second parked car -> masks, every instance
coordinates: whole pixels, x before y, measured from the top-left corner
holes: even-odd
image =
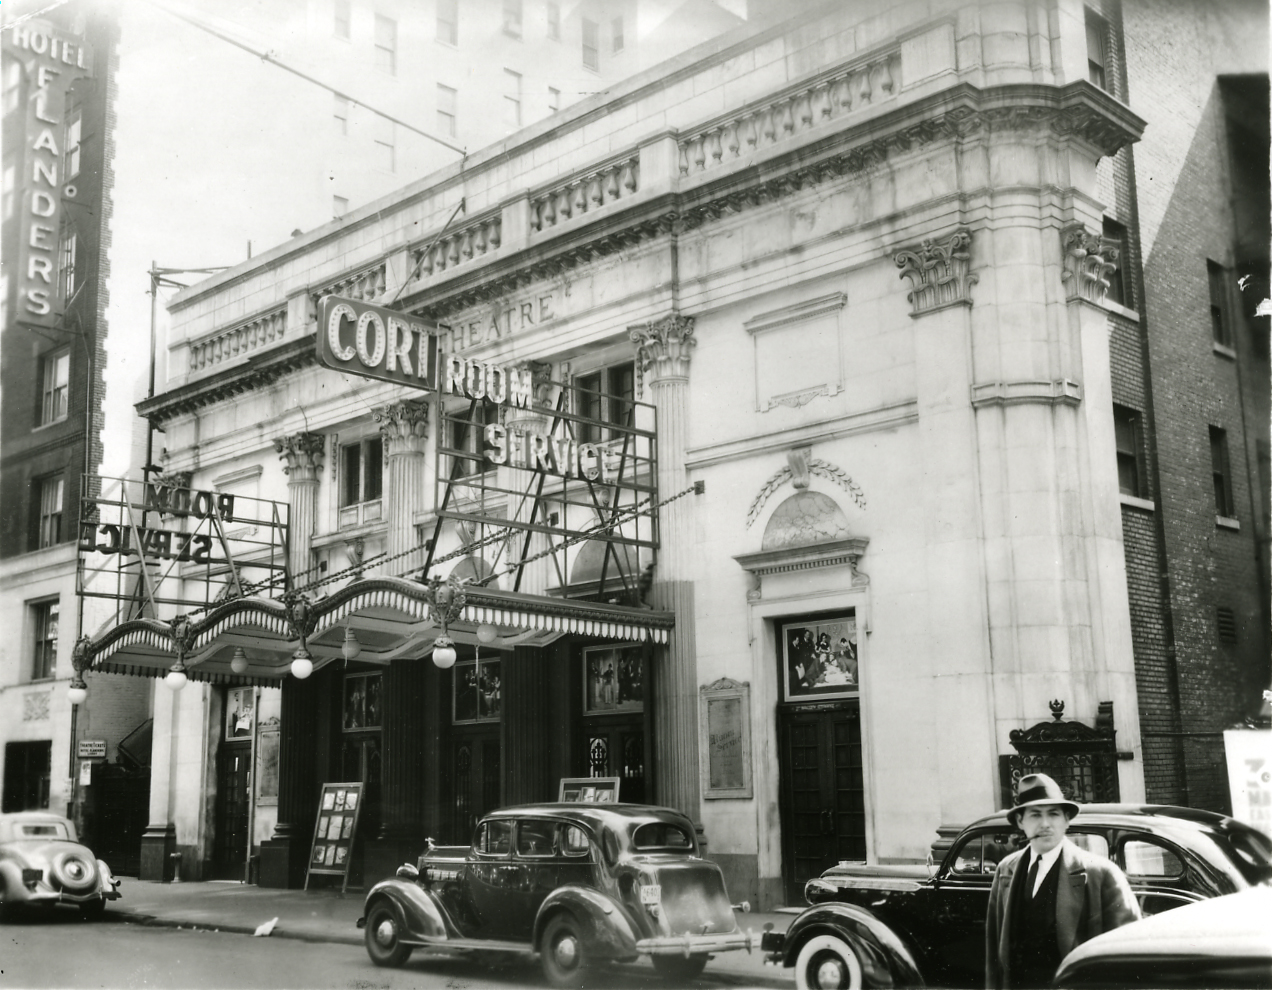
[[[681,983],[700,974],[712,953],[753,947],[752,935],[739,930],[719,866],[703,858],[691,821],[675,810],[639,805],[546,804],[497,810],[480,821],[469,847],[430,847],[416,866],[404,865],[395,878],[378,883],[368,892],[363,919],[366,949],[376,965],[401,966],[415,948],[448,952],[480,951],[537,956],[552,985],[579,987],[595,963],[633,961],[648,955],[661,975]]]

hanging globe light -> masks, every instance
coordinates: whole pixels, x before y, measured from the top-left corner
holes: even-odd
[[[75,677],[70,684],[67,695],[69,702],[73,705],[83,704],[86,700],[87,696],[87,687],[81,676],[77,673]]]
[[[456,663],[457,655],[453,641],[449,636],[441,635],[435,641],[432,658],[436,666],[441,669],[449,669]]]
[[[292,675],[301,680],[308,678],[311,674],[313,670],[313,665],[311,656],[303,645],[295,652],[290,668]]]
[[[489,644],[493,642],[497,636],[497,629],[492,625],[488,623],[482,623],[477,626],[476,633],[477,639],[483,644]]]
[[[354,631],[351,626],[346,626],[344,641],[341,648],[343,657],[348,661],[354,660],[360,655],[361,647]]]
[[[249,662],[243,647],[236,647],[230,662],[230,667],[233,673],[240,675],[245,673],[248,667]]]
[[[164,679],[166,686],[173,691],[178,691],[186,685],[188,678],[184,664],[179,659],[170,669]]]

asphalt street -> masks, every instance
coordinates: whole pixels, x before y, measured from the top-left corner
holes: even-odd
[[[401,970],[374,967],[359,946],[270,937],[261,938],[215,931],[152,927],[109,915],[101,922],[83,922],[75,912],[59,910],[50,916],[5,917],[0,923],[0,990],[11,988],[257,988],[312,988],[318,990],[404,990],[408,988],[469,988],[546,987],[536,963],[424,956],[417,952]],[[753,974],[729,973],[726,957],[717,957],[692,987],[791,987],[789,972],[772,971],[773,980],[755,981]],[[590,985],[621,990],[666,988],[648,962],[599,971]]]

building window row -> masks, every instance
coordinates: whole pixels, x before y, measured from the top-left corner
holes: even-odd
[[[1209,429],[1210,449],[1215,509],[1216,517],[1232,518],[1235,512],[1232,485],[1227,430],[1211,425]]]
[[[1210,304],[1209,308],[1213,343],[1222,347],[1231,349],[1233,345],[1233,336],[1230,309],[1228,299],[1228,280],[1226,268],[1211,260],[1207,259],[1207,266]]]
[[[40,360],[40,374],[42,385],[38,425],[45,425],[65,419],[68,415],[69,395],[69,375],[70,353],[69,348],[62,348],[42,356]]]
[[[35,482],[38,498],[37,539],[37,548],[41,549],[54,546],[63,541],[63,527],[64,475],[60,473],[39,479]]]
[[[1142,416],[1141,412],[1115,403],[1113,411],[1119,490],[1122,495],[1138,498],[1149,498],[1144,467],[1144,450]]]
[[[1109,65],[1109,59],[1111,32],[1108,21],[1090,9],[1085,8],[1085,19],[1086,41],[1088,67],[1088,78],[1091,83],[1104,90],[1111,91]]]
[[[60,614],[60,600],[55,600],[35,603],[31,607],[31,616],[34,636],[31,671],[31,680],[51,679],[55,674]]]

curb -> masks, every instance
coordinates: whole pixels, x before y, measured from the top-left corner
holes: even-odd
[[[108,911],[102,920],[107,922],[134,923],[142,926],[208,932],[215,932],[253,936],[257,926],[243,926],[231,924],[222,924],[205,920],[193,920],[170,917],[161,917],[134,911],[114,909]],[[268,937],[277,937],[313,943],[324,943],[363,946],[362,936],[350,936],[310,933],[285,929],[281,925],[275,927]]]

